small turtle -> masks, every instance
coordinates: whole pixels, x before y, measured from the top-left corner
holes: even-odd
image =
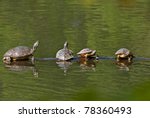
[[[118,52],[117,50],[115,54],[117,57],[117,61],[121,60],[122,59],[128,59],[129,63],[131,61],[134,56],[133,55],[130,51],[131,50],[129,50],[125,48],[122,48],[118,50]]]
[[[79,57],[83,57],[86,58],[95,56],[96,52],[96,50],[92,50],[88,48],[86,48],[82,49],[80,52],[76,53],[81,56]]]
[[[64,48],[59,50],[56,54],[56,58],[60,60],[66,61],[72,59],[73,57],[73,51],[68,49],[68,43],[67,40],[64,44]]]
[[[32,48],[25,46],[21,46],[15,47],[9,50],[5,53],[3,57],[3,61],[6,63],[11,63],[13,61],[23,60],[27,60],[31,58],[32,56],[33,58],[33,54],[37,48],[39,43],[39,41],[36,41],[33,46]]]

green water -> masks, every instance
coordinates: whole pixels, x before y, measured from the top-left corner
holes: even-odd
[[[0,58],[2,59],[4,53],[11,48],[20,45],[24,45],[31,46],[37,39],[41,42],[34,56],[39,58],[46,57],[55,57],[56,52],[63,47],[63,43],[67,40],[69,43],[70,49],[74,51],[74,55],[83,48],[88,47],[97,50],[98,56],[104,56],[113,57],[116,50],[122,47],[125,47],[131,50],[135,56],[150,58],[150,0],[72,0],[0,0]],[[55,60],[50,60],[48,61],[36,61],[35,66],[7,67],[1,60],[0,65],[0,100],[150,100],[150,61],[142,60],[134,60],[133,63],[128,66],[119,67],[114,60],[101,60],[85,65],[75,62],[70,63],[64,68],[62,64],[58,65]],[[35,76],[33,71],[38,72],[38,75]]]

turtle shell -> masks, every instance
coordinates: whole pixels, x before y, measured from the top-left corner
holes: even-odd
[[[82,49],[80,52],[76,53],[79,55],[88,53],[92,53],[90,52],[94,51],[88,48],[86,48]]]
[[[56,54],[56,58],[58,58],[60,60],[68,60],[72,58],[73,58],[73,52],[71,50],[67,49],[63,49],[59,50]]]
[[[118,51],[116,51],[115,55],[120,55],[120,57],[125,57],[131,55],[131,54],[130,50],[129,50],[125,48],[123,48],[119,49]]]
[[[10,57],[14,59],[25,59],[32,55],[32,49],[28,47],[24,46],[20,46],[13,48],[7,51],[4,55],[4,57]]]

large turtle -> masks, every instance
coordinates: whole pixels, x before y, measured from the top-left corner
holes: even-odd
[[[25,46],[21,46],[15,47],[9,50],[5,53],[3,57],[3,61],[6,63],[11,63],[13,61],[23,60],[27,60],[31,58],[32,56],[33,58],[33,54],[37,48],[39,43],[39,41],[36,41],[33,46],[32,48]]]
[[[59,50],[56,54],[56,58],[59,60],[61,60],[65,61],[69,60],[73,58],[73,51],[68,49],[68,44],[67,40],[64,44],[64,48]]]
[[[125,48],[122,48],[118,50],[118,52],[117,50],[115,54],[117,57],[117,61],[121,60],[122,59],[128,59],[129,63],[131,61],[134,56],[133,55],[131,51]]]
[[[95,56],[96,52],[96,50],[92,50],[88,48],[86,48],[82,49],[80,52],[76,53],[81,57],[86,58]]]

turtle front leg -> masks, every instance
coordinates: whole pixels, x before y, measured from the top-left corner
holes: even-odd
[[[31,58],[32,65],[33,64],[35,64],[35,59],[33,55]]]
[[[117,62],[119,62],[120,58],[119,54],[118,56],[117,54]]]
[[[85,57],[85,61],[89,60],[88,59],[88,54],[85,54],[84,57]]]

